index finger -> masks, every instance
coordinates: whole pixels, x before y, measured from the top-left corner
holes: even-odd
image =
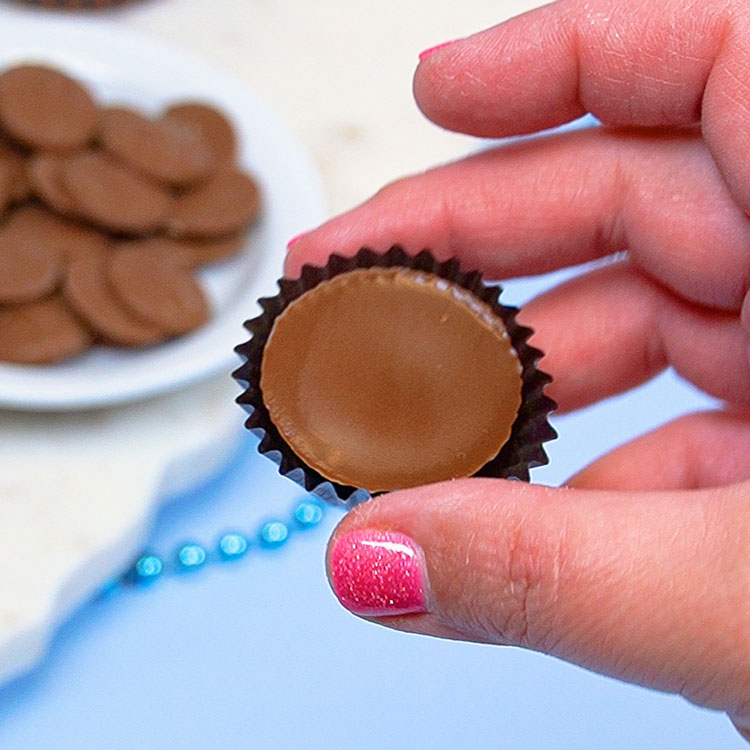
[[[701,139],[690,134],[623,133],[605,128],[595,128],[504,146],[391,183],[364,204],[294,241],[286,260],[286,273],[295,277],[304,263],[323,264],[332,252],[350,257],[364,244],[381,253],[397,243],[413,253],[428,247],[440,261],[456,255],[467,268],[481,269],[488,277],[500,280],[546,272],[627,249],[639,267],[679,296],[704,306],[738,312],[750,285],[750,221],[733,201]]]
[[[657,4],[634,0],[561,0],[444,47],[425,57],[415,73],[414,88],[418,104],[427,116],[443,127],[476,135],[497,137],[532,132],[561,124],[590,111],[609,126],[684,126],[701,122],[705,139],[736,200],[750,211],[750,85],[746,74],[750,67],[750,8],[745,0],[666,0]]]

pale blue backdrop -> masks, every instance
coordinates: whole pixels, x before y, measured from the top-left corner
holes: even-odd
[[[284,549],[252,554],[242,562],[162,581],[147,590],[119,591],[87,605],[60,632],[46,661],[33,673],[0,690],[0,750],[111,750],[252,748],[425,750],[461,747],[500,750],[740,750],[746,747],[723,716],[694,708],[682,700],[618,683],[541,655],[517,650],[443,641],[392,632],[359,620],[342,609],[329,591],[323,571],[324,540],[340,513],[331,509],[323,526],[297,537]],[[255,453],[253,440],[247,437],[229,467],[211,483],[164,508],[149,544],[161,552],[186,539],[209,541],[227,527],[253,528],[265,517],[286,516],[302,492],[277,474],[272,464]],[[608,448],[682,412],[711,403],[667,373],[648,386],[575,415],[555,420],[561,438],[549,446],[551,465],[535,471],[536,482],[557,483]],[[553,279],[509,283],[505,299],[519,303]]]

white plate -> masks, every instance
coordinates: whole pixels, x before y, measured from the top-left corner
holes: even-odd
[[[286,241],[293,235],[322,221],[326,213],[323,189],[313,162],[293,133],[253,91],[214,68],[180,50],[96,19],[68,18],[3,18],[0,27],[0,66],[27,60],[50,62],[89,83],[99,101],[130,103],[153,113],[176,99],[199,98],[219,104],[232,116],[241,140],[241,163],[259,178],[266,202],[262,219],[250,234],[248,246],[237,258],[200,272],[215,313],[210,323],[195,333],[151,349],[132,351],[99,348],[62,365],[39,367],[0,364],[0,407],[30,410],[70,410],[108,406],[162,393],[230,369],[239,362],[232,348],[247,338],[242,323],[257,314],[256,298],[275,294],[275,281],[281,274]]]

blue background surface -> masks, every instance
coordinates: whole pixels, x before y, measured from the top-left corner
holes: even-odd
[[[322,567],[326,536],[341,514],[331,508],[320,528],[298,534],[281,550],[255,550],[242,562],[210,567],[189,576],[169,577],[144,590],[121,589],[88,604],[60,630],[43,665],[0,690],[0,746],[1,750],[173,748],[204,750],[210,748],[408,748],[619,749],[739,750],[746,747],[723,716],[694,708],[682,700],[614,682],[542,655],[514,649],[450,642],[393,632],[356,619],[340,607],[329,590]],[[149,547],[163,553],[189,538],[210,544],[225,529],[253,529],[270,517],[286,518],[302,494],[298,487],[277,475],[273,464],[256,454],[254,440],[247,436],[227,469],[208,484],[167,504],[157,520]],[[561,438],[549,446],[551,465],[535,471],[536,482],[555,484],[608,448],[676,415],[711,402],[667,373],[649,385],[580,413],[554,420]],[[547,279],[509,283],[504,300],[520,302],[561,274]]]

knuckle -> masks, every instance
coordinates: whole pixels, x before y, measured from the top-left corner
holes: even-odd
[[[388,203],[399,203],[411,193],[413,179],[410,177],[401,177],[388,183],[379,189],[375,195],[377,200]]]
[[[518,645],[539,650],[551,650],[556,640],[555,613],[560,597],[560,588],[567,557],[564,528],[551,534],[549,529],[539,529],[522,521],[511,533],[508,541],[506,599],[507,605],[499,628],[504,637]]]

